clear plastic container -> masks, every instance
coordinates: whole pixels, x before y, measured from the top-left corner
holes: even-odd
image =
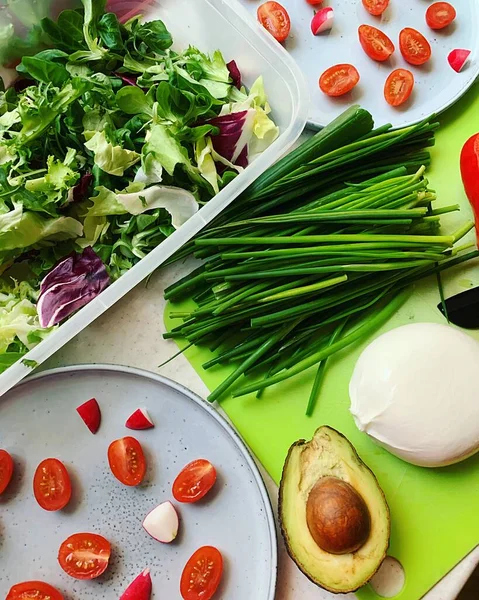
[[[186,48],[190,43],[205,51],[222,50],[226,60],[236,60],[241,70],[245,84],[249,87],[259,75],[263,75],[274,118],[281,131],[279,138],[251,165],[185,224],[134,267],[61,326],[45,340],[0,376],[0,396],[32,371],[24,362],[28,358],[28,364],[40,364],[69,341],[163,263],[208,223],[219,214],[265,170],[290,148],[300,135],[306,123],[309,105],[306,85],[297,65],[285,50],[251,18],[245,9],[235,0],[149,0],[145,2],[110,0],[109,7],[124,15],[143,7],[142,12],[150,18],[162,18],[172,33],[177,48]],[[63,0],[56,5],[64,8],[68,3]]]

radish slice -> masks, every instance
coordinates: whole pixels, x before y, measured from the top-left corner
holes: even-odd
[[[164,502],[151,511],[145,518],[143,522],[143,527],[149,535],[159,542],[166,543],[170,543],[177,537],[179,526],[179,517],[174,507],[171,502]]]
[[[448,56],[448,62],[452,69],[458,73],[462,70],[471,53],[471,50],[461,49],[452,50]]]
[[[334,18],[334,10],[330,7],[326,7],[316,12],[312,20],[311,24],[311,28],[313,35],[319,35],[319,34],[332,29]]]
[[[149,429],[154,427],[154,424],[148,413],[146,409],[139,408],[130,416],[126,422],[126,427],[133,430],[144,430]]]
[[[90,431],[94,434],[98,431],[101,421],[101,414],[99,405],[96,399],[93,398],[83,404],[76,409],[78,413]]]
[[[119,600],[150,600],[152,591],[152,582],[149,569],[145,569],[140,575],[136,577],[121,596]]]

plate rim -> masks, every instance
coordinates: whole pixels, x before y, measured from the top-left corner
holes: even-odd
[[[184,395],[207,413],[219,424],[232,439],[244,458],[253,475],[263,503],[268,529],[271,552],[271,571],[269,581],[269,590],[265,600],[274,600],[276,592],[278,567],[278,538],[272,503],[264,481],[251,451],[238,433],[225,417],[220,414],[213,404],[209,403],[200,396],[185,386],[165,376],[141,368],[103,363],[91,364],[86,364],[64,366],[50,369],[29,376],[20,382],[0,398],[0,403],[11,394],[23,387],[37,381],[61,375],[78,374],[90,371],[97,372],[103,371],[131,375],[165,385]]]

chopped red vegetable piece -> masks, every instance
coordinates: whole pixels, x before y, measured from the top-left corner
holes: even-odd
[[[154,427],[154,424],[149,415],[146,409],[139,408],[130,416],[126,422],[126,427],[133,430],[144,430],[149,429]]]
[[[119,600],[150,600],[152,591],[152,582],[149,569],[145,569],[140,575],[136,577],[121,596]]]
[[[96,399],[92,398],[80,406],[76,409],[78,413],[90,431],[94,434],[98,431],[101,421],[101,413],[99,405]]]
[[[472,51],[464,49],[456,49],[451,51],[448,57],[448,61],[452,69],[458,73],[462,70],[470,55]]]

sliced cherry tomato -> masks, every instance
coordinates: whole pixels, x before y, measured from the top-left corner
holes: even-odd
[[[215,483],[217,475],[215,467],[208,461],[204,459],[198,459],[185,466],[174,481],[172,490],[174,498],[179,502],[188,503],[193,503],[203,498],[211,489]]]
[[[368,56],[372,59],[381,62],[388,60],[395,50],[395,47],[393,43],[387,35],[375,27],[367,25],[361,25],[358,30],[359,38],[361,45]]]
[[[317,6],[321,5],[324,1],[325,0],[306,0],[308,3],[309,4],[313,6]]]
[[[5,490],[9,484],[12,478],[14,467],[13,459],[9,453],[5,450],[0,450],[0,494],[2,494]]]
[[[289,35],[291,27],[290,17],[286,9],[280,4],[274,1],[268,1],[260,6],[258,9],[257,14],[258,19],[261,24],[277,41],[282,42],[286,40]]]
[[[30,581],[17,584],[12,587],[8,593],[6,600],[64,600],[63,595],[57,590],[49,584],[37,581]]]
[[[321,76],[319,82],[320,89],[327,95],[330,96],[335,97],[343,95],[351,91],[356,86],[360,79],[360,76],[357,70],[353,65],[347,64],[338,64],[327,69]]]
[[[142,448],[139,442],[133,437],[125,437],[111,443],[108,449],[108,457],[110,468],[114,476],[123,484],[129,486],[138,486],[142,481],[146,472],[146,462]]]
[[[219,585],[223,570],[223,559],[221,553],[215,548],[208,545],[197,550],[191,557],[184,568],[181,579],[180,587],[181,595],[184,600],[210,600],[214,595]]]
[[[395,107],[399,106],[408,100],[413,90],[415,82],[413,74],[409,70],[403,69],[396,69],[390,74],[385,83],[384,94],[386,100],[390,105]]]
[[[362,0],[363,6],[371,15],[375,16],[379,16],[383,14],[389,5],[389,0]]]
[[[78,533],[71,536],[64,541],[60,547],[58,555],[58,560],[61,567],[67,574],[73,578],[81,580],[90,580],[98,577],[104,573],[108,566],[111,553],[111,545],[105,538],[99,535],[91,533]]]
[[[400,33],[400,50],[405,60],[410,64],[418,66],[423,64],[429,60],[431,56],[431,46],[425,37],[418,31],[412,28],[405,28]]]
[[[436,30],[443,29],[452,23],[456,17],[456,10],[449,2],[437,2],[428,7],[426,14],[426,20],[427,24],[431,29]]]
[[[67,469],[59,459],[49,458],[40,463],[36,470],[33,483],[34,495],[39,505],[44,509],[48,511],[55,511],[60,510],[66,506],[70,500],[72,491],[70,478]]]

